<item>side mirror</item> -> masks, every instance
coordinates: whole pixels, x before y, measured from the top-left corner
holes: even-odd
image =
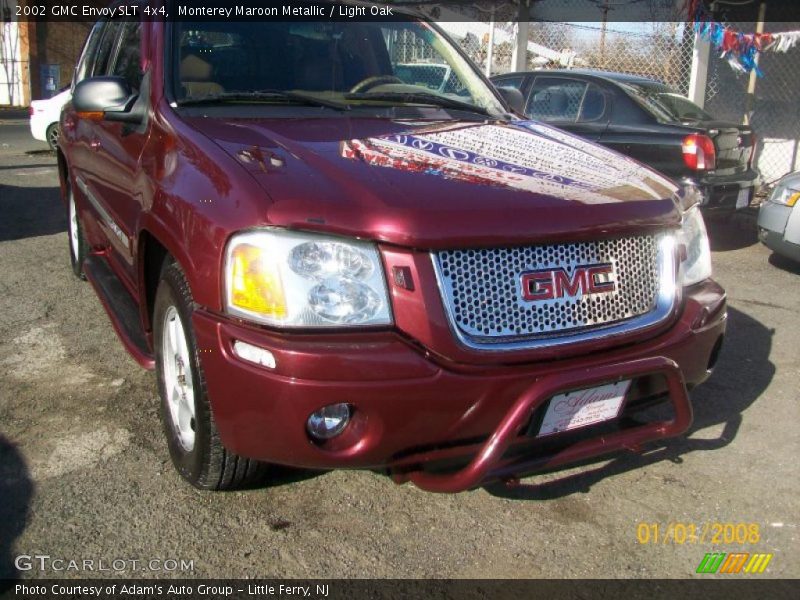
[[[514,111],[520,114],[524,114],[525,104],[524,98],[521,92],[517,89],[513,87],[499,86],[496,88],[500,94],[503,98]]]
[[[104,120],[136,123],[141,122],[142,116],[132,109],[139,95],[134,94],[126,80],[120,77],[103,76],[85,79],[76,85],[72,97],[72,103],[75,111],[82,117],[94,120]]]

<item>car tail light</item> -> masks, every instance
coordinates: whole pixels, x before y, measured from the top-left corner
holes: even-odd
[[[684,161],[689,168],[693,170],[713,170],[716,165],[716,151],[714,145],[713,140],[707,136],[699,134],[692,134],[685,137],[682,145],[682,149]]]
[[[32,105],[30,105],[28,109],[28,113],[30,117],[31,116],[34,114],[34,109]]]

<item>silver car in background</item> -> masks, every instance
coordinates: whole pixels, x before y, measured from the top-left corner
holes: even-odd
[[[776,253],[796,261],[800,262],[800,170],[782,178],[774,188],[767,201],[763,203],[760,209],[758,221],[758,230],[759,240]]]

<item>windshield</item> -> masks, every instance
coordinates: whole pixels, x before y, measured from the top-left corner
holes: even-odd
[[[656,83],[650,84],[634,84],[626,83],[621,85],[625,91],[647,111],[661,121],[668,122],[693,122],[713,119],[710,115],[689,99],[674,92],[665,85]]]
[[[174,25],[174,61],[173,94],[178,105],[214,103],[310,106],[376,112],[391,107],[409,105],[471,111],[484,115],[506,116],[503,107],[469,62],[459,54],[448,39],[427,23],[410,20],[390,23],[274,22],[181,22]]]

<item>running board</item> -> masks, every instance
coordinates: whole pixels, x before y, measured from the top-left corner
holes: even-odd
[[[96,292],[102,305],[109,317],[112,325],[125,348],[134,360],[145,369],[152,370],[156,367],[154,358],[149,349],[141,325],[139,310],[131,296],[111,269],[103,255],[88,255],[85,260],[83,267],[84,273]]]

